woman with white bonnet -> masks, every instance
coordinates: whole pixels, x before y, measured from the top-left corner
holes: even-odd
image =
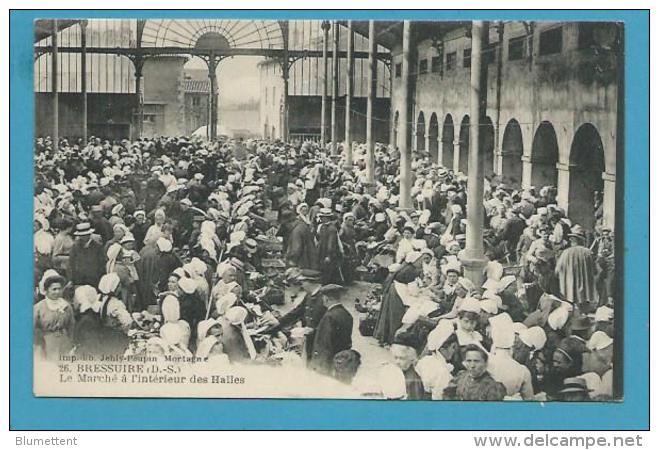
[[[99,283],[100,301],[101,305],[99,311],[100,319],[102,323],[108,330],[112,330],[108,337],[107,353],[118,354],[123,352],[128,344],[126,335],[132,324],[133,320],[131,315],[122,301],[118,298],[118,294],[120,287],[120,281],[119,276],[115,273],[110,273],[103,276]]]
[[[166,215],[163,209],[157,209],[154,214],[154,224],[149,227],[146,233],[144,240],[145,245],[153,244],[162,236],[163,232],[163,227],[165,223],[166,219]]]
[[[459,350],[459,346],[455,332],[455,327],[453,322],[449,320],[440,320],[436,327],[429,333],[427,338],[426,349],[429,354],[421,358],[416,365],[416,370],[422,380],[425,391],[431,395],[432,400],[443,400],[443,392],[453,378],[452,373],[454,368],[451,362]]]
[[[66,280],[54,271],[44,275],[40,284],[45,298],[33,306],[33,316],[34,344],[39,349],[36,353],[47,359],[54,360],[58,359],[60,355],[69,353],[73,347],[73,337],[75,322],[73,309],[69,303],[61,297]]]
[[[181,320],[185,321],[189,325],[191,336],[191,344],[196,343],[197,337],[197,324],[201,321],[205,319],[207,303],[200,297],[197,283],[193,278],[181,277],[178,282],[177,298],[179,302],[179,315]]]
[[[166,341],[170,345],[189,352],[188,348],[191,334],[191,329],[188,323],[181,319],[180,314],[180,304],[178,298],[172,295],[167,295],[163,301],[161,306],[161,310],[164,322],[159,331],[160,337]]]
[[[242,288],[237,280],[237,269],[227,262],[222,262],[217,267],[216,271],[220,279],[215,285],[211,291],[210,306],[212,312],[214,316],[220,315],[226,313],[226,308],[220,306],[225,303],[225,300],[229,293],[235,298],[234,302],[242,297]],[[219,301],[224,298],[224,300],[218,304]]]
[[[375,328],[374,337],[383,345],[392,344],[396,333],[403,323],[403,318],[408,308],[417,302],[418,280],[422,273],[422,266],[423,262],[421,252],[410,252],[406,257],[404,262],[387,279],[383,285],[383,294],[381,308]]]
[[[99,294],[93,286],[85,285],[76,288],[74,294],[74,308],[77,312],[76,322],[74,332],[74,343],[77,355],[98,355],[102,353],[104,344],[102,333],[103,326],[100,320],[100,309],[102,305]]]
[[[247,331],[245,323],[248,315],[246,308],[235,306],[228,309],[225,314],[220,320],[222,327],[222,342],[225,352],[232,363],[242,362],[256,358],[256,351],[252,340]]]

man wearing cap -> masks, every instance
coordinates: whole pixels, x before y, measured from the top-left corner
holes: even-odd
[[[95,230],[96,234],[101,238],[103,243],[105,243],[110,240],[113,236],[113,228],[111,224],[108,219],[103,216],[103,208],[100,204],[98,205],[92,205],[90,212],[90,223],[91,227]]]
[[[85,285],[97,286],[101,277],[105,272],[105,254],[103,250],[103,245],[99,236],[94,234],[94,230],[89,222],[84,222],[77,225],[74,233],[75,241],[71,249],[69,257],[68,277],[74,286]]]
[[[341,351],[352,348],[352,341],[353,319],[351,315],[340,302],[340,294],[342,290],[342,286],[329,284],[321,287],[318,293],[322,296],[323,302],[327,310],[321,319],[319,323],[314,336],[311,357],[309,364],[312,369],[321,373],[328,375],[332,375],[333,363],[334,356]]]
[[[585,313],[589,313],[597,307],[597,302],[595,286],[595,269],[594,260],[591,251],[585,246],[586,238],[585,232],[581,226],[575,225],[572,229],[569,235],[571,246],[562,252],[556,263],[556,271],[559,281],[561,293],[564,299],[578,306]]]

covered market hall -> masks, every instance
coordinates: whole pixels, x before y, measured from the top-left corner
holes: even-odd
[[[258,391],[258,396],[455,400],[605,401],[622,398],[621,284],[617,231],[621,228],[622,195],[615,162],[623,160],[624,125],[623,26],[612,22],[268,20],[208,19],[43,19],[34,23],[35,161],[34,227],[34,311],[35,353],[46,363],[66,354],[179,356],[211,371],[226,366],[284,380],[276,392]],[[294,384],[298,370],[307,382]]]

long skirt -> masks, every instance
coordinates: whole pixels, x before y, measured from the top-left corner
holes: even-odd
[[[382,344],[392,344],[397,330],[402,326],[402,319],[405,312],[406,308],[396,290],[393,280],[393,274],[385,283],[382,303],[379,316],[375,328],[374,337]]]

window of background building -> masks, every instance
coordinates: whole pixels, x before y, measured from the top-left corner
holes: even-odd
[[[434,73],[440,73],[442,68],[442,57],[440,56],[433,56],[431,60],[431,72]]]
[[[422,59],[419,63],[419,74],[424,74],[428,72],[428,60],[426,59]]]
[[[395,63],[395,76],[396,78],[400,78],[401,77],[402,69],[402,65],[401,63],[397,63],[396,65]]]
[[[522,37],[513,38],[508,41],[508,60],[519,60],[524,58],[525,54],[525,43],[526,39],[525,36],[520,36]]]
[[[558,27],[548,30],[544,31],[540,33],[539,50],[539,55],[544,55],[560,53],[562,50],[563,31],[562,27]]]
[[[578,24],[578,48],[581,49],[589,48],[602,45],[603,43],[607,43],[615,40],[615,24],[603,22],[583,22]]]
[[[455,52],[451,52],[446,55],[446,71],[454,69],[456,65],[457,53]]]
[[[496,45],[497,44],[493,43],[492,44],[488,44],[484,50],[483,51],[483,60],[485,64],[490,64],[494,62],[496,57]]]
[[[471,65],[471,50],[470,48],[468,49],[464,49],[463,52],[463,67],[465,68],[469,68]]]

